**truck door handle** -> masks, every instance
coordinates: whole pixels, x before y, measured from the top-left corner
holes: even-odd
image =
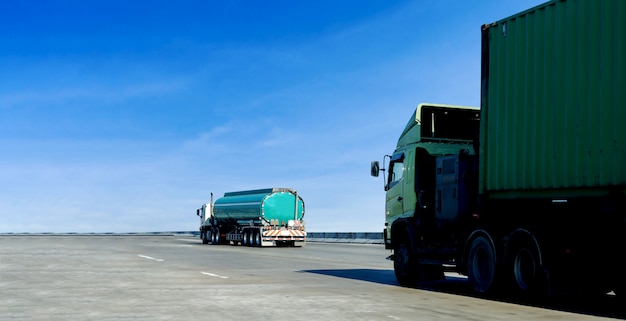
[[[397,198],[397,202],[398,200],[399,202],[403,200],[403,198],[404,197],[400,196]]]

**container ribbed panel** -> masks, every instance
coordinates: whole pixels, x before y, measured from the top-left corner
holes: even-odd
[[[482,120],[484,124],[481,140],[482,190],[490,192],[604,187],[626,184],[626,64],[626,0],[563,0],[553,1],[497,22],[488,27],[487,47],[489,58],[488,72],[483,68]]]

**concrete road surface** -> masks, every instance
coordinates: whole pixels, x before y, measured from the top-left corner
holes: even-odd
[[[625,319],[626,313],[612,295],[590,301],[582,298],[555,299],[548,302],[513,302],[505,300],[480,298],[470,293],[464,279],[450,274],[448,280],[428,283],[417,289],[398,286],[393,274],[392,262],[384,260],[390,253],[380,245],[310,243],[301,248],[254,248],[225,245],[202,245],[199,239],[190,235],[168,236],[59,236],[55,235],[33,236],[0,236],[0,320],[297,320],[329,321],[334,320],[472,320],[480,321],[499,320],[561,320],[565,321]]]

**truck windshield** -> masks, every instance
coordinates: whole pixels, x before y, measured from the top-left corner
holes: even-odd
[[[471,109],[456,108],[432,106],[424,106],[421,111],[421,135],[422,139],[447,140],[472,140],[478,137],[479,131],[480,111]]]

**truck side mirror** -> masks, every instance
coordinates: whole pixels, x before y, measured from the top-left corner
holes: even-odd
[[[197,209],[197,216],[200,216],[200,209]]]
[[[379,162],[377,161],[372,161],[371,164],[371,176],[376,177],[378,177],[379,176],[380,166]]]

